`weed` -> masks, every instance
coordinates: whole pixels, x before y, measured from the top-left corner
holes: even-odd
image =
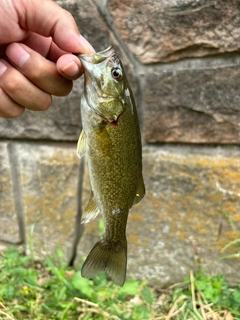
[[[185,286],[175,288],[172,295],[174,304],[169,313],[169,319],[175,315],[175,319],[187,319],[187,314],[193,318],[190,319],[225,319],[226,313],[229,313],[229,319],[240,319],[239,303],[240,299],[240,285],[233,289],[229,287],[223,275],[215,276],[208,276],[203,269],[194,273],[190,271],[190,276],[185,278]]]
[[[122,288],[116,286],[107,280],[103,273],[93,280],[88,280],[81,277],[80,270],[68,267],[64,260],[62,250],[57,250],[56,256],[49,258],[43,263],[33,261],[33,256],[24,256],[21,251],[14,248],[9,248],[0,256],[0,319],[16,320],[53,320],[101,320],[105,319],[110,320],[135,320],[139,319],[144,320],[179,320],[192,319],[196,320],[207,319],[240,319],[239,305],[240,297],[240,285],[231,289],[223,276],[208,276],[204,270],[190,272],[190,276],[184,279],[184,282],[165,290],[155,290],[147,285],[145,281],[128,280]]]
[[[154,318],[156,302],[156,295],[154,291],[146,286],[146,282],[139,282],[135,280],[126,281],[124,287],[120,288],[109,282],[107,280],[104,274],[91,281],[81,277],[80,271],[69,268],[63,259],[63,253],[59,249],[56,256],[52,258],[48,258],[44,263],[37,263],[33,261],[31,256],[25,256],[19,251],[13,248],[9,248],[2,256],[0,260],[0,311],[0,319],[32,319],[36,320],[49,319],[125,319],[145,319]],[[8,318],[2,316],[8,314]]]

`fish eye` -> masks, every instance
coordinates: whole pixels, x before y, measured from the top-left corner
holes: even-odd
[[[120,68],[113,68],[111,71],[111,73],[112,77],[116,80],[121,80],[122,78],[122,72]]]

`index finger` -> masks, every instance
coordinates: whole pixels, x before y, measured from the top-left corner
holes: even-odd
[[[63,50],[68,52],[83,53],[88,53],[95,52],[93,48],[83,36],[81,36],[74,19],[72,15],[67,11],[62,8],[54,2],[50,0],[32,1],[25,1],[21,0],[16,2],[16,8],[19,18],[19,24],[23,29],[32,31],[42,35],[46,37],[52,37],[57,46]]]

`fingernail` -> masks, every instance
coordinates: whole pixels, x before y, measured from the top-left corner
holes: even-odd
[[[27,61],[29,59],[30,55],[21,45],[16,43],[17,44],[12,44],[11,50],[9,50],[8,55],[7,53],[9,59],[16,65],[20,67],[24,67],[23,66]]]
[[[65,66],[62,70],[62,72],[66,74],[67,76],[72,77],[76,76],[78,74],[80,70],[79,71],[79,67],[73,60],[72,62]]]
[[[91,53],[95,52],[94,48],[91,45],[81,34],[80,36],[80,40],[83,48],[81,53]]]
[[[6,71],[7,67],[0,59],[0,76]]]

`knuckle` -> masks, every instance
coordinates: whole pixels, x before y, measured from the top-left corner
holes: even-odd
[[[34,83],[38,83],[40,79],[44,78],[46,73],[46,68],[43,62],[39,59],[38,63],[37,64],[34,68],[31,68],[30,74],[28,76],[31,80]]]
[[[38,103],[38,110],[43,111],[47,110],[51,105],[52,101],[52,97],[51,95],[46,93],[43,99],[40,100],[42,101]]]
[[[0,116],[4,118],[15,118],[19,117],[24,113],[25,109],[23,106],[19,105],[9,98],[9,96],[3,91],[1,87],[0,88]]]
[[[11,108],[9,111],[8,118],[15,118],[19,117],[24,113],[25,109],[24,107],[20,106],[16,106],[15,108]]]
[[[71,91],[73,87],[73,82],[71,80],[63,79],[58,87],[55,88],[55,92],[54,95],[59,96],[67,96]]]
[[[68,11],[64,9],[63,8],[63,12],[65,16],[65,19],[67,19],[72,22],[73,21],[74,21],[73,15]]]
[[[21,90],[21,80],[17,77],[12,77],[8,76],[10,77],[5,77],[4,81],[2,85],[3,86],[5,91],[9,93],[9,94],[16,93],[20,90]]]

